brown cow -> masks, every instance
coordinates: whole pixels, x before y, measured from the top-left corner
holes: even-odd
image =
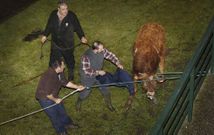
[[[156,98],[154,97],[155,93],[156,82],[157,81],[153,80],[155,76],[159,65],[159,69],[162,74],[164,70],[165,46],[164,48],[165,42],[165,32],[164,28],[160,25],[156,23],[148,23],[141,27],[138,34],[134,45],[133,54],[133,70],[134,80],[145,80],[143,86],[143,88],[145,88],[147,92],[147,97],[155,103],[156,103]],[[135,83],[135,93],[137,90],[136,84]]]

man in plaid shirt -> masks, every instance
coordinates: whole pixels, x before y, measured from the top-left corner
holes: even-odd
[[[106,74],[107,73],[103,70],[102,70],[104,59],[111,61],[114,65],[115,64],[118,68],[123,69],[123,67],[120,63],[119,59],[111,52],[104,48],[103,43],[99,41],[95,41],[92,45],[92,47],[87,50],[82,57],[81,61],[80,70],[80,78],[82,85],[87,86],[85,87],[90,87],[95,84],[100,84],[99,80],[96,79],[97,76],[102,76]],[[109,90],[105,87],[100,87],[100,91],[104,98],[105,102],[107,106],[110,111],[115,111],[115,110],[111,103],[111,98]],[[81,106],[81,102],[88,96],[91,91],[90,89],[86,89],[81,92],[80,93],[78,100],[77,98],[76,106],[76,110],[79,111],[80,111]]]
[[[92,76],[96,76],[100,73],[97,73],[100,71],[91,68],[90,59],[86,56],[82,56],[82,68],[85,72],[86,75]],[[120,68],[123,69],[123,68],[122,64],[121,66],[119,60],[116,56],[116,55],[104,48],[100,50],[104,51],[103,52],[104,58],[110,61],[116,65]]]

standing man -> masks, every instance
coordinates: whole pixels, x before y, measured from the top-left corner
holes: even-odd
[[[58,60],[53,63],[51,67],[44,73],[40,79],[37,89],[36,94],[36,98],[43,109],[55,103],[58,104],[51,108],[45,110],[45,112],[48,116],[50,120],[58,135],[67,135],[67,133],[66,129],[69,128],[78,128],[78,125],[74,124],[72,120],[67,114],[63,105],[62,100],[62,99],[58,97],[59,92],[61,87],[63,86],[65,87],[83,90],[84,88],[83,86],[74,84],[75,83],[70,82],[65,79],[61,80],[59,74],[64,72],[63,71],[65,66],[64,67],[64,63],[62,60]]]
[[[123,69],[123,67],[120,63],[119,59],[111,52],[104,48],[103,43],[99,41],[95,41],[92,45],[92,47],[87,50],[82,57],[81,61],[80,72],[80,76],[81,82],[84,86],[89,87],[90,87],[95,84],[100,84],[100,83],[96,78],[96,76],[101,75],[101,76],[105,75],[106,71],[102,70],[104,59],[106,59],[110,61],[118,67],[118,68]],[[105,102],[107,106],[110,111],[115,111],[114,107],[112,106],[110,94],[109,89],[108,91],[107,87],[100,87],[100,91],[104,97]],[[76,103],[76,110],[79,111],[80,111],[81,106],[81,102],[87,97],[91,91],[90,89],[86,89],[83,91],[81,91]]]
[[[74,32],[76,32],[82,43],[87,43],[87,40],[77,17],[72,11],[68,11],[68,6],[64,0],[60,0],[58,4],[58,10],[55,10],[51,13],[43,35],[40,42],[44,43],[47,39],[47,38],[50,33],[52,37],[51,40],[51,49],[49,65],[50,66],[52,65],[54,61],[59,59],[63,57],[68,68],[68,79],[73,81],[74,77],[74,69],[75,61],[73,51],[74,53]]]

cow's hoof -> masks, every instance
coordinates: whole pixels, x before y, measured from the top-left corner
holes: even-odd
[[[112,112],[115,112],[116,111],[114,107],[110,104],[108,106],[107,104],[107,108]]]
[[[131,108],[132,106],[130,104],[128,107],[127,105],[124,109],[125,112],[128,112]]]
[[[158,104],[158,102],[155,96],[147,95],[147,98],[151,101],[153,102],[151,103]]]
[[[132,107],[131,104],[125,104],[124,109],[125,107],[125,112],[129,111],[131,108]]]
[[[164,79],[162,80],[157,80],[157,83],[163,83],[167,80]]]
[[[133,100],[133,96],[129,96],[128,100],[127,101],[124,106],[126,112],[127,111],[131,108],[131,107]]]
[[[159,75],[161,76],[157,76],[157,81],[158,83],[162,83],[166,81],[165,77],[163,76],[165,75]]]

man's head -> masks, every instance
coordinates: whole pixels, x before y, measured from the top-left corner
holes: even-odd
[[[66,2],[64,1],[66,0],[60,0],[58,3],[58,11],[60,15],[65,16],[68,14],[68,6]]]
[[[64,62],[62,59],[58,59],[60,60],[56,60],[51,66],[57,73],[59,73],[63,72],[65,67]]]
[[[103,43],[100,41],[94,41],[92,45],[92,50],[96,53],[101,53],[104,49]]]

